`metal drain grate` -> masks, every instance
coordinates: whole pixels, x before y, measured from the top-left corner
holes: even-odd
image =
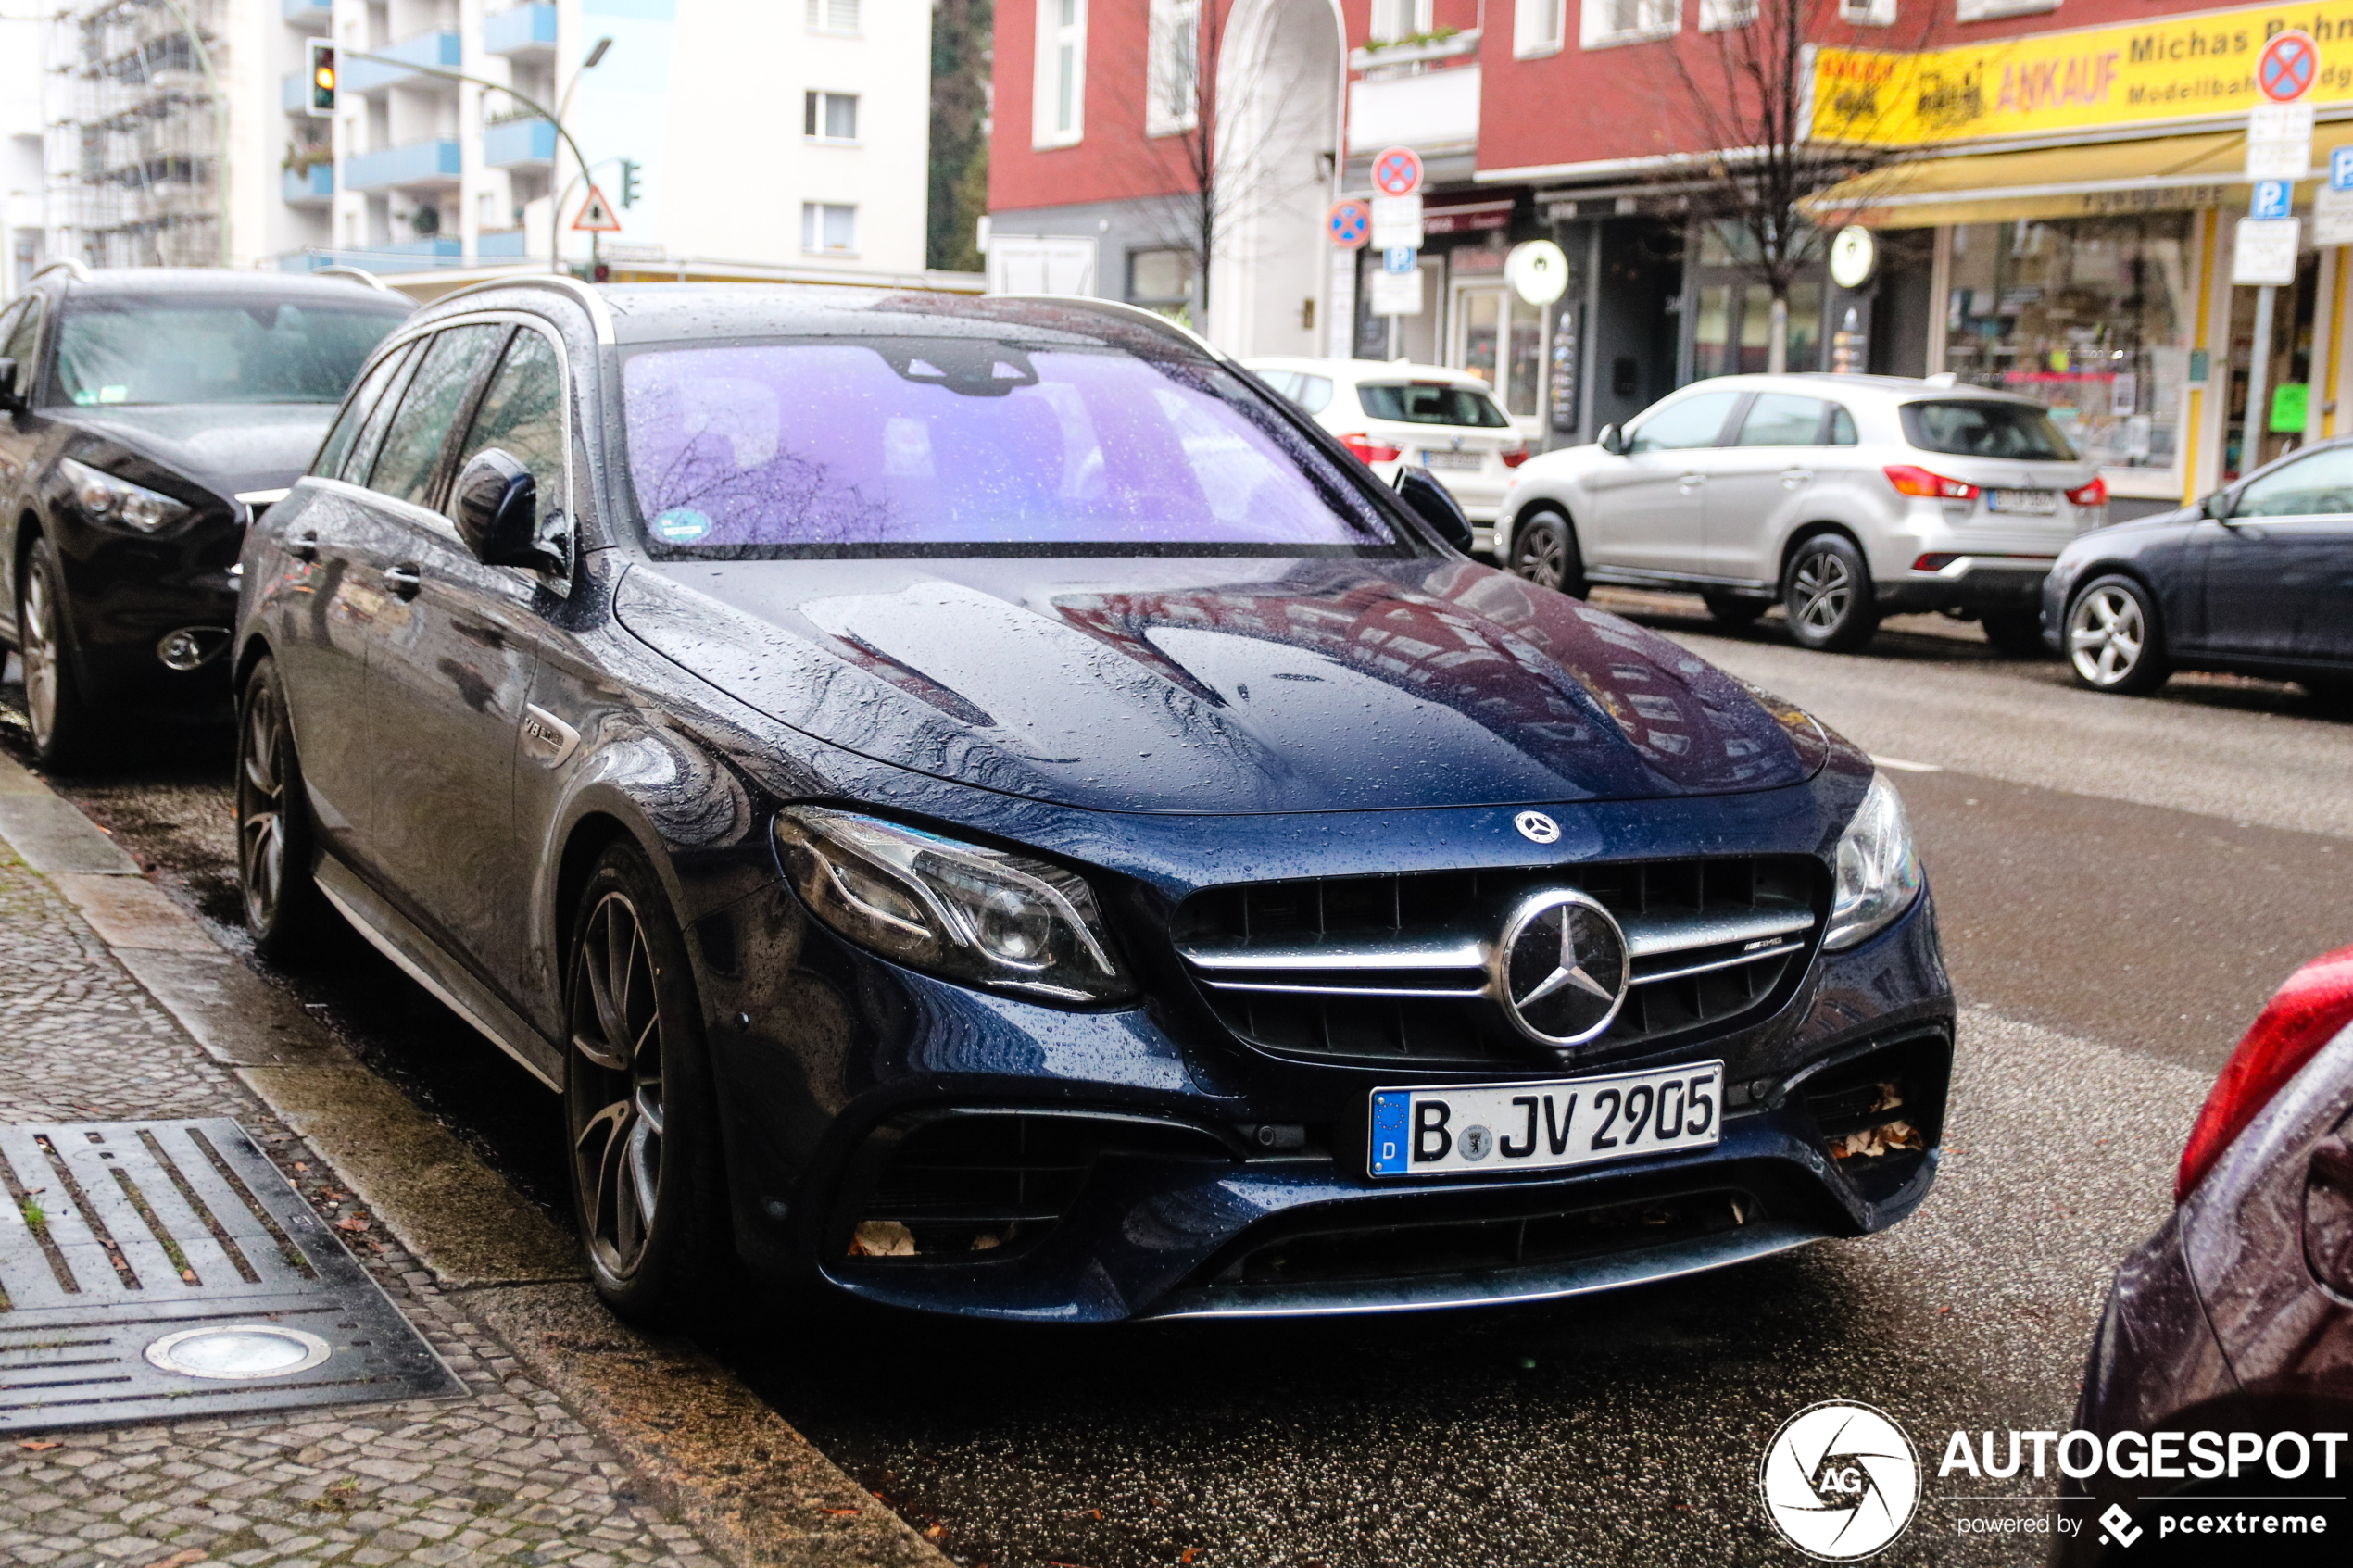
[[[463,1386],[233,1120],[0,1125],[0,1424],[1,1431],[462,1394]]]

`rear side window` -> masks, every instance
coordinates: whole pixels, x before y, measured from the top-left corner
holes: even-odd
[[[1834,446],[1853,446],[1858,445],[1856,429],[1850,411],[1843,406],[1833,405],[1828,444]]]
[[[449,329],[434,338],[423,354],[388,428],[368,485],[384,495],[426,506],[444,445],[456,427],[465,398],[482,361],[496,351],[507,327],[479,324]]]
[[[374,368],[340,413],[309,472],[321,476],[338,476],[358,434],[406,357],[406,348],[388,353]]]
[[[1906,403],[1900,413],[1908,444],[1919,450],[1950,455],[2032,460],[2075,461],[2076,454],[2042,408],[2026,403],[1957,400]]]
[[[43,308],[42,297],[35,295],[19,307],[20,313],[12,318],[5,333],[0,333],[0,358],[13,358],[17,362],[19,385],[30,389],[37,368],[34,363]]]
[[[1358,385],[1358,396],[1366,417],[1376,420],[1419,424],[1491,428],[1507,427],[1507,418],[1484,391],[1463,386],[1388,383]]]
[[[1818,444],[1826,405],[1822,400],[1775,393],[1764,393],[1755,398],[1743,422],[1736,445],[1742,446],[1809,446]]]
[[[1333,395],[1334,383],[1328,378],[1302,374],[1299,379],[1299,385],[1290,395],[1304,411],[1312,415],[1322,412],[1330,403]]]
[[[1629,453],[1705,447],[1714,445],[1741,394],[1726,391],[1700,394],[1655,409],[1633,430],[1628,449]]]

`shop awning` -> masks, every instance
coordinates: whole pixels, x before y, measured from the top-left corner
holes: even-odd
[[[2027,151],[1955,156],[1895,163],[1851,178],[1807,199],[1804,206],[1816,221],[1831,227],[1856,223],[1881,228],[1908,228],[2009,220],[2093,216],[2228,206],[2244,199],[2246,137],[2241,131],[2220,131],[2168,137]],[[2353,145],[2353,121],[2338,121],[2316,127],[2312,165],[2324,171],[2335,146]],[[2298,188],[2305,196],[2321,182],[2314,179]]]

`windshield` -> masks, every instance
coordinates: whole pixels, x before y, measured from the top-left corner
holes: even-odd
[[[1150,358],[1100,346],[1045,347],[1006,339],[945,337],[806,341],[639,350],[625,364],[624,391],[630,472],[654,552],[737,556],[1102,553],[1315,554],[1395,547],[1398,538],[1363,491],[1259,395],[1214,363],[1193,358]]]
[[[2074,461],[2077,456],[2041,407],[2023,403],[1957,400],[1904,404],[1901,417],[1909,445],[1920,450],[1943,454],[2019,459]]]
[[[304,305],[244,297],[174,296],[165,299],[88,295],[72,299],[61,321],[51,401],[79,405],[337,404],[369,354],[408,315],[408,308]]]
[[[1356,391],[1366,417],[1377,420],[1420,424],[1499,428],[1508,425],[1508,420],[1487,394],[1476,389],[1452,385],[1411,384],[1361,384]]]

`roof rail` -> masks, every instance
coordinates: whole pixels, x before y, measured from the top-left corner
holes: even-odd
[[[94,274],[86,263],[77,257],[68,257],[47,263],[35,270],[29,281],[35,281],[52,271],[63,270],[68,272],[78,282],[86,283],[94,282]]]
[[[377,275],[364,269],[346,264],[332,264],[311,270],[310,276],[333,276],[349,278],[383,292],[396,293]]]
[[[1101,296],[1038,294],[1007,294],[1003,295],[984,295],[976,297],[1030,300],[1098,308],[1121,313],[1185,341],[1216,362],[1235,363],[1231,357],[1215,347],[1191,327],[1147,307],[1124,301]]]
[[[600,345],[610,345],[617,342],[610,307],[603,295],[587,284],[566,273],[521,273],[516,275],[484,280],[439,296],[432,303],[436,305],[479,294],[512,288],[544,288],[565,294],[584,305],[591,318],[595,338]]]

